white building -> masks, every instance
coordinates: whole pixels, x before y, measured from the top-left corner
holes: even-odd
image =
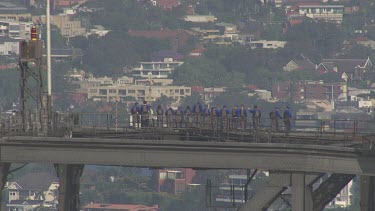
[[[263,100],[271,99],[272,97],[271,91],[265,90],[255,90],[254,92],[257,94],[260,99],[265,99]]]
[[[199,23],[207,23],[216,21],[218,19],[215,16],[211,15],[186,15],[184,19],[186,22]]]
[[[88,99],[92,99],[94,101],[105,101],[109,102],[134,100],[141,101],[154,101],[159,98],[163,96],[170,97],[179,102],[182,97],[191,96],[191,87],[181,86],[175,86],[167,85],[161,81],[166,79],[153,79],[149,82],[142,80],[138,81],[141,83],[134,83],[132,78],[123,77],[116,80],[106,77],[100,78],[90,78],[84,81],[79,82],[80,92],[86,94]],[[166,82],[167,84],[169,80],[167,78]]]
[[[31,22],[24,22],[9,20],[0,20],[0,37],[8,37],[14,39],[30,39],[31,29],[33,25],[33,23]]]
[[[274,41],[260,40],[254,41],[253,39],[250,43],[250,45],[252,49],[259,48],[271,49],[284,48],[287,42],[283,41]]]
[[[134,77],[139,77],[150,78],[148,77],[155,78],[167,78],[171,74],[174,69],[182,65],[184,63],[179,61],[175,61],[171,58],[164,58],[164,61],[160,62],[140,62],[140,64],[134,68],[133,69],[132,73]]]
[[[341,23],[343,19],[344,10],[344,6],[342,5],[300,5],[298,9],[299,14],[302,15],[306,16],[313,19],[317,19],[329,22],[334,22]]]
[[[19,53],[19,40],[12,39],[7,37],[0,37],[0,55],[10,55],[14,54],[18,55]]]

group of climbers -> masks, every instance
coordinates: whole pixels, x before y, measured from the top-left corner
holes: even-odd
[[[199,101],[192,108],[188,105],[184,110],[181,106],[175,110],[171,107],[165,110],[159,104],[155,113],[151,111],[151,107],[145,100],[141,106],[137,101],[135,104],[130,110],[132,117],[132,122],[134,127],[141,123],[142,127],[150,127],[150,114],[156,114],[156,122],[155,126],[161,128],[165,125],[169,128],[190,128],[192,127],[210,129],[238,129],[239,126],[242,129],[246,129],[248,116],[252,115],[252,126],[256,131],[260,126],[261,115],[262,117],[261,111],[257,105],[247,108],[243,105],[239,106],[235,105],[231,111],[225,104],[220,108],[213,106],[210,109],[208,105],[203,106]],[[291,129],[291,124],[292,114],[288,105],[282,115],[279,107],[275,107],[275,109],[268,114],[271,120],[271,129],[275,131],[279,131],[279,120],[283,119],[285,130],[288,133]]]

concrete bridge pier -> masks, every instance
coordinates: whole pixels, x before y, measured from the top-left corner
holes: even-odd
[[[59,200],[58,198],[59,206],[59,211],[80,211],[80,200],[79,193],[80,183],[80,179],[83,173],[84,165],[76,164],[56,164],[55,167],[56,167],[57,175],[59,178]]]
[[[360,203],[361,211],[374,211],[375,209],[375,177],[371,176],[361,176],[360,179],[360,186],[361,196]]]
[[[11,164],[9,163],[0,163],[0,192],[1,193],[2,193],[2,192],[7,181],[7,177],[10,169]],[[2,199],[2,195],[3,194],[1,194],[0,195],[0,210],[3,205],[4,201]]]

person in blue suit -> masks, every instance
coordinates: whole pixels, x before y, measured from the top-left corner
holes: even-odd
[[[230,110],[226,107],[228,106],[224,105],[220,112],[221,127],[224,129],[228,129],[229,124],[228,120],[229,121],[228,117],[230,116]]]
[[[149,127],[149,119],[151,111],[151,107],[148,103],[147,105],[147,101],[144,101],[141,107],[140,106],[141,120],[141,126],[144,127]]]
[[[269,113],[269,114],[271,121],[271,130],[276,131],[280,130],[279,129],[279,119],[280,119],[284,118],[281,116],[280,109],[277,105],[274,110]]]
[[[158,128],[162,128],[163,126],[164,110],[163,110],[161,105],[158,105],[156,112],[157,116],[157,126]]]
[[[285,128],[286,133],[290,132],[291,130],[291,126],[292,114],[290,110],[290,106],[287,106],[285,112],[284,110],[283,116]]]
[[[200,120],[201,114],[203,110],[202,106],[198,100],[197,102],[194,106],[193,109],[194,119],[195,127],[199,128],[201,126],[200,122],[201,124],[201,118]]]
[[[212,129],[218,129],[218,118],[220,114],[220,112],[215,106],[211,108],[211,125]]]
[[[192,127],[192,111],[190,107],[191,106],[187,106],[184,112],[184,117],[185,117],[184,119],[185,123],[185,127],[188,128]]]
[[[235,105],[231,112],[231,120],[230,118],[231,122],[230,120],[231,124],[231,128],[233,129],[237,129],[238,123],[238,117],[239,119],[238,112],[238,105]]]
[[[182,128],[182,125],[184,113],[183,109],[179,106],[175,112],[175,118],[176,124],[176,128]]]
[[[130,111],[132,118],[132,122],[133,128],[139,127],[140,107],[138,102],[134,102],[136,103],[131,107]]]
[[[169,107],[165,113],[166,117],[166,121],[168,129],[169,128],[173,128],[173,124],[175,112],[172,107],[169,106]]]
[[[238,114],[237,114],[240,121],[241,130],[242,128],[243,130],[246,129],[247,112],[247,111],[244,105],[242,104],[240,108],[238,110]]]
[[[209,129],[207,128],[211,128],[210,127],[211,118],[210,117],[211,111],[208,106],[209,105],[205,105],[205,108],[203,108],[202,113],[202,122],[204,123],[203,127]]]
[[[250,113],[252,113],[253,122],[253,126],[256,131],[260,126],[261,111],[260,110],[257,105],[254,105],[254,107],[251,111],[250,109]]]

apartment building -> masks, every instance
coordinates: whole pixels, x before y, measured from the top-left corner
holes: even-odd
[[[0,20],[0,37],[8,37],[14,39],[29,39],[30,37],[31,27],[32,29],[33,23],[31,22],[23,22],[11,20]]]
[[[69,38],[77,36],[86,36],[87,29],[83,25],[82,20],[76,19],[73,17],[67,14],[58,14],[60,15],[55,15],[51,16],[51,23],[59,28],[61,35],[65,37]],[[33,21],[36,22],[40,21],[44,24],[46,23],[46,19],[44,15],[39,17],[34,17]]]
[[[179,102],[182,97],[191,96],[191,87],[181,86],[162,85],[162,83],[154,83],[152,80],[148,83],[142,83],[136,84],[133,78],[125,77],[120,78],[114,81],[112,78],[102,77],[104,78],[90,78],[84,81],[79,82],[80,88],[80,92],[87,94],[87,99],[91,99],[95,101],[107,101],[107,102],[135,100],[140,101],[154,101],[159,98],[163,96],[172,97],[175,101]]]
[[[282,100],[290,99],[297,100],[310,100],[308,99],[324,100],[346,99],[347,95],[347,86],[346,82],[342,82],[326,83],[322,81],[299,81],[301,82],[291,83],[287,82],[283,83],[277,83],[273,85],[272,90],[272,97]]]

